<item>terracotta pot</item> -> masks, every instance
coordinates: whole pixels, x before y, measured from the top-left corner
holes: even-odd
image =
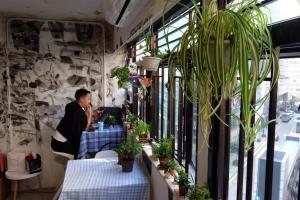
[[[174,169],[170,169],[169,172],[170,175],[174,177],[175,173]]]
[[[134,160],[122,160],[121,163],[122,167],[122,171],[125,172],[131,172],[133,169]]]
[[[185,196],[186,195],[188,191],[188,187],[179,185],[179,196]]]
[[[169,158],[165,158],[163,159],[159,158],[160,166],[161,167],[164,169],[164,167],[165,169],[170,160]]]
[[[147,134],[140,134],[139,136],[138,134],[139,141],[145,143],[147,142]]]
[[[134,123],[131,123],[130,125],[130,129],[133,129],[137,127],[138,126]]]

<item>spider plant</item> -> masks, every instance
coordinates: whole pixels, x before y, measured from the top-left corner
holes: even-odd
[[[254,106],[251,103],[257,88],[263,81],[268,76],[276,71],[274,63],[275,56],[271,37],[268,28],[267,30],[268,17],[261,11],[257,0],[245,0],[240,3],[230,4],[227,8],[219,10],[217,7],[217,1],[213,0],[207,5],[199,5],[196,0],[192,0],[194,7],[194,12],[190,21],[189,28],[185,31],[178,44],[172,50],[168,61],[170,66],[176,66],[180,72],[187,88],[185,92],[190,91],[188,96],[190,100],[200,105],[199,113],[201,117],[202,132],[207,142],[211,127],[211,116],[217,116],[217,111],[225,100],[232,98],[235,95],[241,95],[241,105],[243,112],[241,116],[230,114],[239,121],[245,133],[245,147],[248,151],[255,139],[256,133],[262,128],[261,124],[262,120],[260,115],[252,125],[251,120],[252,116],[257,115],[259,108],[266,99],[268,94],[260,99]],[[278,75],[272,75],[272,87],[278,78]],[[171,77],[174,77],[173,70],[169,70]],[[239,84],[236,83],[239,78]],[[175,80],[170,78],[171,81]]]

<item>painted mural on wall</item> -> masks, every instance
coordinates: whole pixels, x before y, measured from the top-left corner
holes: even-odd
[[[8,116],[8,110],[7,91],[7,82],[4,80],[7,80],[6,66],[7,62],[5,58],[6,58],[6,55],[4,45],[3,43],[0,43],[0,75],[2,80],[0,83],[0,140],[3,139],[5,139],[6,134],[8,133],[8,129],[9,123],[7,116]]]
[[[11,131],[11,135],[17,140],[9,141],[19,145],[41,141],[41,123],[54,130],[64,113],[64,108],[66,104],[74,100],[74,94],[76,90],[83,87],[92,91],[92,98],[93,106],[97,107],[102,105],[103,85],[103,76],[102,76],[104,49],[104,33],[100,26],[89,24],[83,24],[64,22],[32,21],[14,20],[9,23],[8,61],[9,63],[9,74],[8,79],[10,84],[7,88],[1,82],[0,89],[4,98],[3,92],[9,90],[10,95]],[[1,108],[8,106],[0,98],[0,110],[0,114],[4,112]],[[2,72],[2,67],[3,63],[0,63]]]

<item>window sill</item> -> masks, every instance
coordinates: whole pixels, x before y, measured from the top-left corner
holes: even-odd
[[[154,167],[159,173],[168,186],[168,187],[173,194],[174,199],[179,200],[184,200],[184,197],[180,196],[179,197],[179,193],[178,184],[175,184],[174,181],[174,177],[171,176],[167,177],[165,175],[164,170],[160,170],[158,169],[159,161],[158,159],[153,158],[152,153],[152,149],[151,145],[147,143],[148,144],[144,144],[143,150],[145,154],[146,154],[152,165],[154,165]]]

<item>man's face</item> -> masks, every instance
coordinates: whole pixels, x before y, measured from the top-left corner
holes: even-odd
[[[91,101],[91,94],[87,94],[87,95],[81,97],[80,100],[81,104],[85,107],[88,107],[86,106],[90,105]]]

